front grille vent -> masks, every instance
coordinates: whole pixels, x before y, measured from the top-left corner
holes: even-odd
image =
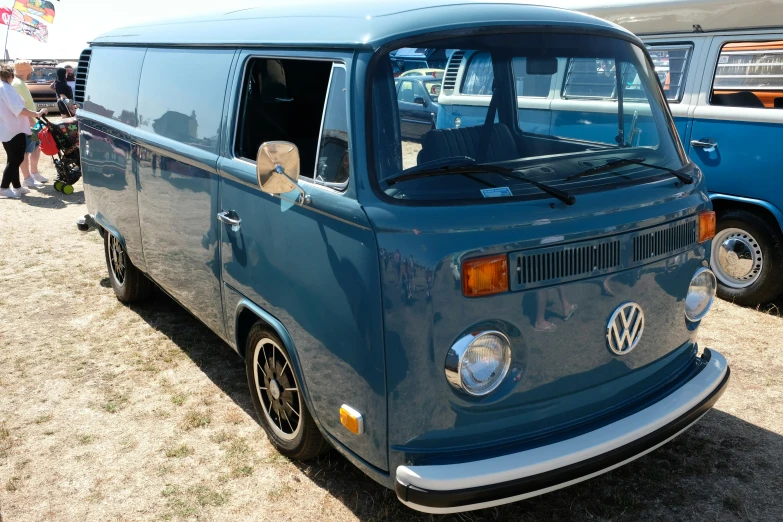
[[[511,254],[511,268],[516,274],[516,280],[512,280],[514,289],[558,282],[600,274],[605,271],[619,267],[621,263],[621,242],[617,240],[609,240],[543,250]]]
[[[444,75],[443,85],[442,89],[445,94],[453,94],[455,87],[459,69],[465,54],[465,51],[455,51],[452,55]]]
[[[659,257],[665,256],[696,244],[698,240],[697,233],[697,222],[694,220],[680,223],[673,226],[669,226],[636,236],[633,240],[633,259],[634,263],[648,260]]]
[[[85,99],[86,84],[89,68],[91,53],[92,49],[88,48],[81,53],[76,72],[76,86],[74,94],[75,102],[82,104]]]

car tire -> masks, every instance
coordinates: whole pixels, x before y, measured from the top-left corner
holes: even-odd
[[[247,338],[245,356],[246,372],[250,394],[259,420],[273,446],[282,454],[291,459],[302,461],[314,458],[328,450],[330,446],[321,433],[306,405],[300,384],[285,345],[276,333],[264,323],[258,322],[250,330]]]
[[[771,302],[783,293],[783,238],[779,229],[767,220],[756,214],[745,210],[733,209],[719,215],[716,226],[716,234],[712,244],[711,266],[718,280],[718,297],[747,307]]]
[[[105,231],[103,235],[106,262],[110,283],[119,301],[128,304],[141,301],[149,297],[155,285],[130,261],[124,246],[120,240],[110,232]]]

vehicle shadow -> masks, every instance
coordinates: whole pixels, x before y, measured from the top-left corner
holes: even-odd
[[[292,462],[309,480],[341,502],[361,520],[415,521],[471,521],[672,520],[783,520],[783,507],[778,500],[783,489],[783,437],[720,410],[713,410],[687,432],[663,447],[627,465],[590,480],[549,494],[504,506],[454,515],[430,515],[411,510],[398,501],[394,492],[376,483],[334,450],[309,462]],[[204,374],[252,418],[256,417],[246,384],[244,362],[231,348],[166,294],[156,289],[156,295],[150,301],[133,307],[133,311],[154,328],[168,337],[187,354]],[[108,285],[108,278],[100,284]]]

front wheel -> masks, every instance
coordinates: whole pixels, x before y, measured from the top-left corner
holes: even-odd
[[[729,210],[718,217],[716,235],[712,242],[711,264],[718,281],[718,296],[741,305],[752,306],[772,301],[783,292],[783,240],[779,229],[754,213],[743,210]]]
[[[315,457],[327,450],[328,444],[320,432],[305,404],[300,384],[297,379],[288,353],[279,337],[264,324],[258,323],[251,328],[248,336],[245,355],[247,378],[253,403],[262,425],[271,443],[282,454],[294,460],[307,460]]]
[[[121,241],[109,232],[104,231],[104,240],[105,254],[110,283],[118,299],[124,303],[131,303],[144,300],[150,295],[153,289],[153,283],[131,262]]]

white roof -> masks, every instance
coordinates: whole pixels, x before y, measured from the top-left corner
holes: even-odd
[[[588,0],[540,0],[536,3],[581,11],[602,18],[620,25],[638,35],[693,32],[695,25],[699,25],[704,32],[769,28],[783,28],[783,0],[660,0],[656,1],[644,0],[606,0],[602,1]]]

